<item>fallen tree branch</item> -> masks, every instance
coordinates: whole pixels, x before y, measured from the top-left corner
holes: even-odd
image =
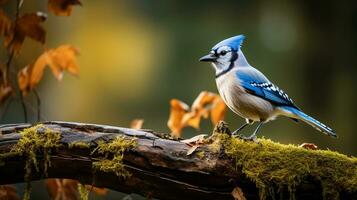
[[[164,138],[160,135],[148,130],[139,130],[101,125],[86,124],[67,122],[43,122],[44,126],[52,131],[60,134],[60,145],[50,151],[49,160],[50,165],[47,170],[42,163],[46,163],[47,155],[40,151],[36,152],[36,156],[39,170],[37,171],[33,166],[30,170],[30,180],[36,180],[50,178],[61,178],[76,179],[83,183],[100,187],[104,187],[127,193],[136,193],[145,196],[150,196],[161,199],[213,199],[217,200],[224,199],[233,199],[231,192],[236,186],[242,189],[245,198],[250,199],[273,196],[278,197],[283,196],[287,197],[292,192],[286,187],[279,187],[272,178],[271,187],[279,193],[264,194],[253,179],[247,176],[237,164],[235,159],[225,153],[224,146],[219,146],[218,150],[213,150],[212,144],[208,143],[199,147],[193,154],[187,155],[190,146],[182,142]],[[25,182],[26,165],[28,158],[23,155],[16,154],[15,148],[22,136],[21,132],[26,129],[35,126],[30,124],[11,124],[1,126],[0,145],[0,184],[7,184]],[[94,170],[93,163],[103,158],[95,150],[99,144],[108,144],[119,135],[136,142],[135,147],[124,152],[123,159],[123,166],[132,175],[125,177],[119,176],[115,173],[109,171]],[[323,195],[323,185],[314,177],[307,175],[294,189],[296,199],[321,199]],[[346,199],[357,199],[357,185],[351,188],[340,188],[339,197]],[[44,130],[38,129],[39,134],[43,134]]]

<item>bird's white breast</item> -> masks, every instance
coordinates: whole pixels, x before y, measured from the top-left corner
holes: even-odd
[[[261,98],[251,94],[247,93],[245,89],[241,85],[239,80],[236,75],[238,69],[232,69],[232,70],[216,79],[217,88],[222,98],[228,107],[234,112],[244,118],[250,119],[254,121],[264,121],[272,119],[274,117],[275,109],[273,105],[269,102]]]

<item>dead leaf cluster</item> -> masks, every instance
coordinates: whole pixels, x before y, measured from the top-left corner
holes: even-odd
[[[63,77],[63,72],[66,71],[74,75],[79,75],[79,68],[75,57],[79,54],[78,50],[74,47],[70,45],[63,45],[59,47],[54,49],[50,49],[46,51],[36,59],[36,61],[20,70],[18,74],[18,85],[24,96],[39,83],[43,76],[44,71],[46,66],[48,66],[57,80],[61,80]]]
[[[25,39],[30,38],[44,45],[46,41],[46,31],[42,25],[47,18],[47,14],[42,12],[31,12],[20,15],[20,9],[23,1],[17,1],[18,4],[15,16],[12,20],[4,10],[0,9],[0,37],[4,37],[4,47],[9,51],[9,57],[6,66],[1,66],[0,99],[0,104],[2,104],[12,93],[14,89],[9,83],[9,69],[14,55],[19,55],[20,52]],[[18,82],[22,94],[26,94],[38,84],[42,77],[44,69],[47,65],[50,67],[55,77],[59,80],[62,79],[63,71],[67,71],[78,76],[79,71],[75,59],[78,54],[78,50],[69,45],[63,45],[55,49],[46,50],[34,63],[28,65],[18,72]],[[48,0],[48,12],[51,12],[59,16],[70,16],[74,5],[81,5],[80,0]],[[0,0],[0,4],[11,3],[11,1],[4,0]]]
[[[199,130],[201,118],[205,118],[206,119],[210,117],[212,124],[214,125],[224,118],[225,110],[226,112],[226,107],[223,101],[219,95],[212,92],[202,91],[198,96],[193,103],[191,107],[190,107],[185,103],[177,99],[172,99],[170,102],[171,107],[170,112],[170,116],[167,124],[170,129],[173,136],[177,138],[181,136],[181,132],[183,128],[189,126]]]

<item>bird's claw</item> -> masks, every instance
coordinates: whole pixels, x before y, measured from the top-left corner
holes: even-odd
[[[250,141],[258,144],[260,143],[256,135],[254,134],[250,136],[247,136],[249,137],[239,134],[232,134],[232,137],[238,138],[243,140],[246,141]]]

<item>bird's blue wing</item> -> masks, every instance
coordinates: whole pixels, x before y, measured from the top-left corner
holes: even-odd
[[[252,67],[247,67],[240,70],[237,70],[236,74],[238,79],[239,79],[242,87],[250,93],[257,96],[262,98],[276,105],[280,105],[291,106],[297,108],[294,104],[292,100],[290,99],[286,93],[273,84],[260,72],[254,68]]]

